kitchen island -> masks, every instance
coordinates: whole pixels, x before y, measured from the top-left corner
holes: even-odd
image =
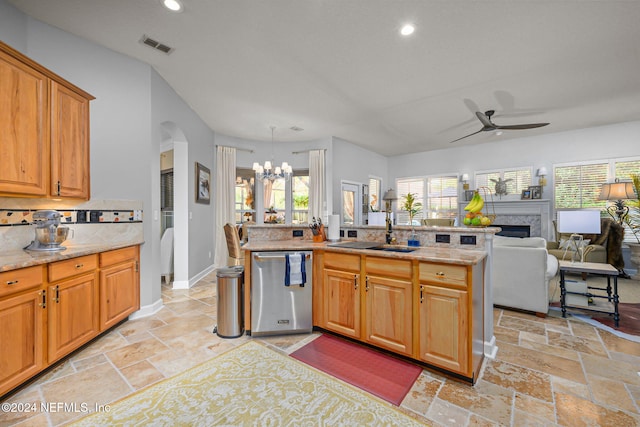
[[[313,250],[313,327],[333,332],[352,339],[390,351],[467,380],[473,383],[477,378],[483,358],[484,340],[484,328],[483,289],[487,252],[483,250],[439,247],[420,247],[408,252],[338,247],[326,242],[316,244],[310,240],[254,240],[245,245],[245,325],[251,325],[250,301],[251,293],[251,252]]]

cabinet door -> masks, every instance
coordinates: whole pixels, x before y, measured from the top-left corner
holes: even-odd
[[[43,314],[44,310],[43,303],[43,291],[33,291],[28,293],[6,298],[0,302],[0,396],[25,380],[39,372],[44,367],[43,348]]]
[[[100,331],[108,329],[127,317],[130,314],[139,309],[138,272],[137,261],[131,260],[124,263],[102,269],[100,273]]]
[[[366,307],[365,316],[366,320],[365,331],[365,339],[371,343],[398,353],[412,355],[412,281],[394,279],[368,275],[365,279]]]
[[[98,304],[98,290],[97,273],[81,276],[49,286],[48,297],[48,362],[50,363],[71,352],[97,335],[99,331]]]
[[[467,330],[468,326],[468,315],[467,292],[459,290],[426,285],[420,285],[419,326],[419,345],[418,358],[427,362],[464,375],[469,375],[468,362],[468,355],[469,351]]]
[[[51,194],[57,196],[89,199],[90,190],[89,161],[89,100],[62,85],[52,82],[51,89]]]
[[[47,183],[49,164],[49,119],[47,115],[48,78],[0,51],[0,150],[2,161],[0,169],[0,194],[16,195],[45,196],[47,191]]]
[[[329,269],[324,269],[323,279],[325,294],[325,328],[351,337],[360,338],[360,298],[359,285],[360,274]]]

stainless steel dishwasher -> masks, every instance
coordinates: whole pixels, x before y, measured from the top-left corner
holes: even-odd
[[[312,251],[268,251],[270,252],[252,252],[251,267],[251,335],[255,336],[312,332]],[[286,262],[286,254],[292,255],[296,253],[304,255],[304,265],[306,272],[306,282],[302,285],[285,286]]]

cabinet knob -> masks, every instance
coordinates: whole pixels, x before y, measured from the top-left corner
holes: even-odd
[[[83,268],[84,265],[81,263],[80,264],[76,264],[75,267],[77,269]]]
[[[13,285],[18,284],[19,280],[13,280],[11,281],[7,281],[6,284],[9,285]]]
[[[443,272],[438,272],[437,271],[436,276],[440,278],[444,278],[445,277],[445,273]]]

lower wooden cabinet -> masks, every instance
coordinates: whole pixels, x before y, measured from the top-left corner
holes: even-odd
[[[139,274],[138,247],[132,247],[101,253],[100,258],[100,330],[103,331],[110,328],[127,317],[133,312],[139,309]]]
[[[420,285],[419,322],[419,336],[418,359],[460,373],[467,371],[468,355],[467,333],[466,328],[468,315],[467,310],[467,292],[458,290],[426,285]]]
[[[139,308],[139,246],[133,246],[100,254],[90,255],[0,273],[0,397],[36,374],[117,323]]]
[[[356,338],[360,338],[360,294],[359,285],[360,277],[359,273],[329,269],[324,269],[323,280],[325,287],[325,323],[324,327],[328,329],[350,337]]]
[[[45,305],[43,298],[44,290],[36,289],[0,300],[0,396],[39,372],[45,367],[45,363],[43,351],[44,342],[43,337]]]
[[[97,271],[93,272],[59,282],[48,287],[48,304],[47,308],[48,318],[48,353],[47,362],[50,364],[71,352],[98,335],[99,331],[98,316],[98,288]]]
[[[365,341],[404,355],[411,356],[413,351],[412,338],[412,280],[403,280],[392,278],[367,275],[365,283],[365,296],[366,300],[365,319]]]
[[[484,335],[483,284],[484,264],[462,265],[438,263],[415,260],[340,253],[325,251],[317,258],[323,264],[315,267],[323,272],[322,281],[314,282],[315,296],[322,299],[321,303],[314,302],[314,307],[323,307],[323,316],[318,317],[317,326],[423,362],[474,381],[477,377],[483,357]]]

